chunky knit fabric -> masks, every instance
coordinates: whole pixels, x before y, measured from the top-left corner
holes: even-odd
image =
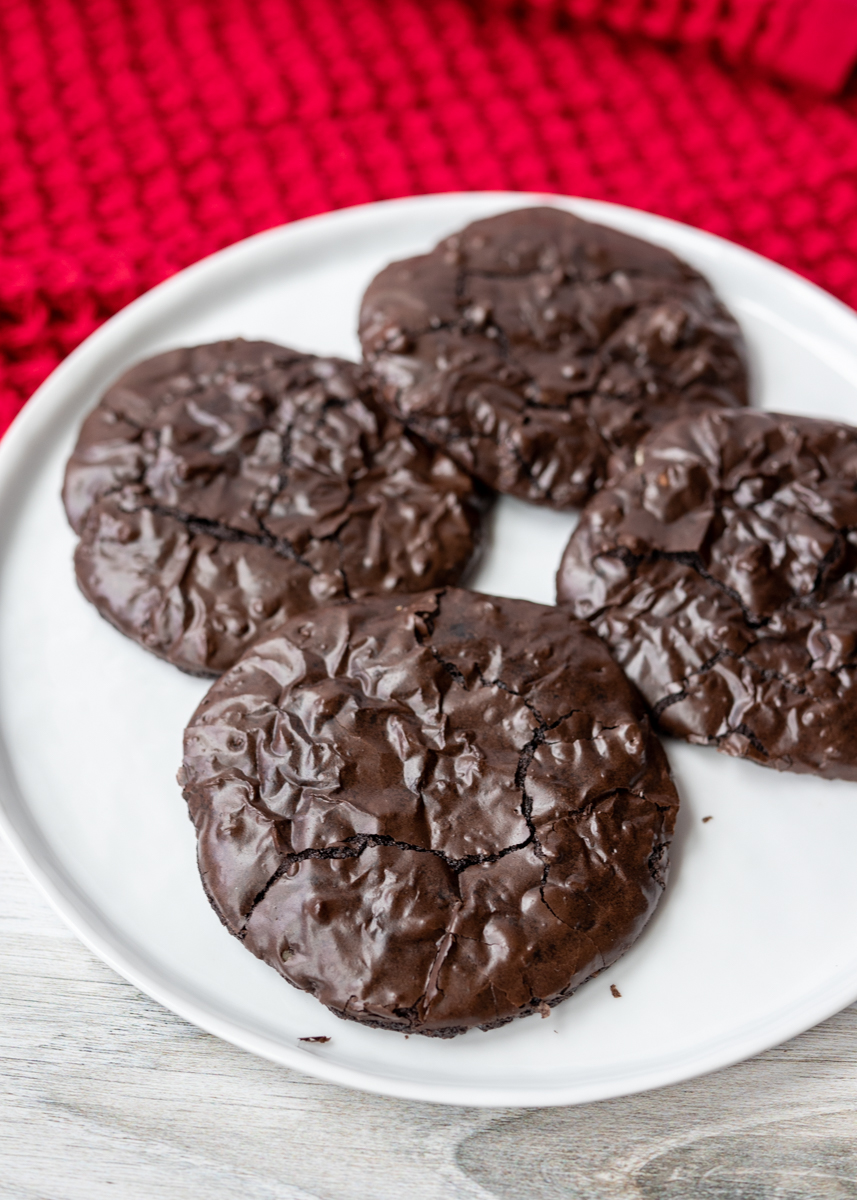
[[[255,231],[329,209],[407,194],[464,189],[538,189],[620,201],[682,220],[739,241],[796,269],[854,305],[857,297],[857,94],[843,85],[857,49],[857,7],[849,0],[472,0],[0,0],[0,431],[50,369],[104,319],[138,294],[194,260]]]
[[[642,35],[665,42],[679,42],[714,49],[729,63],[752,65],[787,81],[805,84],[829,94],[843,87],[857,57],[857,0],[529,0],[532,5],[551,12],[584,20],[597,20],[618,33]]]

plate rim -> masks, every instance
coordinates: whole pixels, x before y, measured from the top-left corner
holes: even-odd
[[[64,870],[28,808],[9,761],[5,741],[0,736],[0,831],[33,881],[63,921],[88,948],[117,973],[167,1009],[209,1033],[253,1054],[328,1082],[394,1098],[479,1108],[522,1108],[563,1106],[631,1095],[695,1078],[741,1061],[788,1040],[857,1000],[857,959],[821,992],[798,1002],[778,1017],[759,1019],[739,1036],[725,1034],[690,1054],[684,1053],[657,1067],[641,1066],[631,1075],[616,1068],[598,1078],[569,1085],[465,1086],[389,1075],[326,1061],[322,1052],[292,1046],[250,1028],[196,998],[117,930]],[[717,235],[674,220],[610,202],[543,192],[486,191],[437,193],[378,201],[324,213],[262,231],[212,254],[157,285],[107,320],[63,361],[25,404],[0,443],[0,498],[14,493],[19,474],[50,434],[55,417],[64,411],[68,392],[84,382],[87,372],[120,352],[125,337],[165,306],[179,302],[183,292],[196,294],[210,274],[219,281],[233,269],[244,277],[253,258],[263,261],[270,247],[311,239],[317,231],[373,223],[379,211],[435,209],[440,202],[453,209],[467,199],[505,201],[512,207],[545,204],[571,209],[590,219],[612,224],[610,217],[644,218],[654,233],[660,228],[696,243],[701,239],[735,262],[767,273],[803,302],[810,301],[840,334],[850,334],[857,344],[857,313],[818,286],[785,267]],[[3,525],[14,523],[14,509]]]

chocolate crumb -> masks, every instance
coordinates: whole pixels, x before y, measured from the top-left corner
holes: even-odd
[[[611,993],[614,998],[621,998],[621,994],[615,984],[611,984],[610,989]]]
[[[702,818],[702,823],[707,823],[713,819],[714,818],[710,815]]]
[[[308,1037],[302,1037],[298,1039],[303,1042],[314,1043],[327,1043],[332,1039],[328,1036],[312,1036]]]

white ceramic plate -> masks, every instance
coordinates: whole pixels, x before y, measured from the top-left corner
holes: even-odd
[[[549,1015],[446,1041],[403,1036],[340,1021],[309,996],[294,990],[226,933],[205,900],[195,867],[195,840],[175,778],[184,724],[207,688],[124,639],[80,597],[72,572],[73,539],[59,500],[62,471],[82,417],[111,378],[134,361],[166,348],[237,335],[278,340],[309,351],[357,356],[356,319],[361,290],[386,261],[423,251],[471,219],[527,204],[549,202],[668,246],[706,272],[744,327],[751,351],[755,404],[857,422],[857,316],[818,289],[747,251],[690,228],[635,211],[592,201],[493,193],[418,198],[367,206],[295,223],[231,247],[160,286],[112,319],[69,358],[32,399],[0,447],[0,824],[57,909],[88,945],[127,979],[191,1022],[244,1048],[327,1080],[401,1097],[474,1105],[546,1105],[590,1101],[668,1084],[726,1065],[791,1037],[857,998],[857,786],[781,774],[676,742],[667,745],[683,798],[670,883],[656,916],[628,955]],[[496,509],[491,546],[473,586],[479,590],[553,603],[555,568],[575,518],[504,498]],[[300,1036],[329,1035],[328,1044],[306,1045]]]

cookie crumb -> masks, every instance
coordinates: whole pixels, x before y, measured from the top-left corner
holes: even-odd
[[[310,1043],[327,1043],[332,1039],[328,1036],[310,1036],[308,1037],[301,1037],[297,1040]]]
[[[712,820],[714,818],[710,815],[702,818],[702,823],[706,823]]]
[[[614,998],[621,998],[621,994],[615,984],[611,984],[610,989],[611,993]]]
[[[538,1006],[538,1010],[541,1014],[542,1019],[545,1019],[549,1017],[551,1012],[550,1006],[544,1001],[541,1001]]]

